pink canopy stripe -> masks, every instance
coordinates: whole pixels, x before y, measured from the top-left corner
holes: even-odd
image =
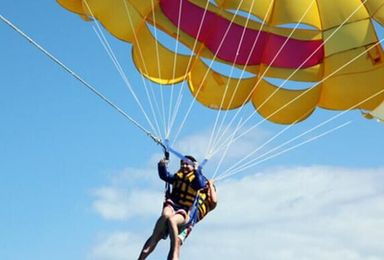
[[[164,14],[177,26],[184,32],[204,43],[207,48],[219,58],[226,61],[240,65],[255,65],[264,64],[275,67],[289,68],[293,69],[310,67],[321,63],[324,57],[323,40],[300,40],[294,39],[264,31],[260,31],[244,27],[231,22],[215,13],[211,11],[207,11],[204,17],[204,9],[186,0],[160,0],[160,6]],[[200,34],[199,32],[200,22],[202,24]],[[181,18],[178,17],[179,13],[182,14]],[[179,12],[180,6],[182,10]]]

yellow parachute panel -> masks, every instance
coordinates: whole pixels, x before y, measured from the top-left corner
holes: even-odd
[[[133,45],[132,52],[133,59],[139,71],[149,79],[160,84],[171,84],[187,80],[191,92],[199,102],[208,107],[216,109],[232,109],[237,108],[251,101],[256,110],[264,117],[273,122],[284,124],[296,123],[305,119],[318,107],[335,110],[363,109],[373,111],[384,103],[384,55],[373,24],[373,19],[382,25],[384,21],[384,0],[323,0],[319,1],[303,0],[216,0],[215,4],[204,0],[57,0],[62,6],[86,19],[96,19],[114,36]],[[154,26],[182,43],[191,50],[192,56],[176,53],[157,41],[149,30],[148,25]],[[254,77],[234,78],[213,70],[203,63],[203,59],[213,60],[252,73]],[[314,82],[315,87],[304,90],[285,89],[284,86],[274,86],[262,78],[268,77],[306,82]],[[294,24],[301,24],[294,29]]]

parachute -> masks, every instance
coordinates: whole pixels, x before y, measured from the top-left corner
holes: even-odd
[[[132,57],[137,68],[147,78],[160,84],[172,84],[187,80],[191,94],[202,104],[210,108],[226,110],[238,108],[250,102],[261,116],[273,122],[281,124],[292,124],[306,119],[318,107],[331,110],[342,110],[359,109],[367,111],[367,117],[383,117],[384,97],[384,54],[374,27],[384,24],[384,0],[322,0],[318,1],[310,0],[232,0],[228,1],[188,0],[57,0],[64,8],[78,14],[86,20],[97,19],[113,36],[132,44]],[[159,43],[149,29],[148,24],[153,25],[189,48],[194,55],[176,53]],[[231,77],[213,69],[203,60],[215,60],[247,72],[253,76],[241,77]],[[269,78],[307,82],[312,82],[314,86],[303,89],[289,89],[272,83]]]

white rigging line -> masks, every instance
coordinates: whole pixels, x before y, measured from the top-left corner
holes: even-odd
[[[283,44],[275,55],[271,63],[272,64],[281,52],[291,37],[298,27],[298,26],[302,21],[312,6],[314,2],[313,0],[300,18],[296,25],[291,32]],[[284,128],[284,129],[268,140],[261,146],[256,149],[240,161],[242,161],[256,153],[259,150],[267,144],[279,136],[291,127],[293,125],[290,125]],[[226,132],[229,128],[229,126],[228,125],[224,131],[223,130],[223,124],[225,120],[225,118],[223,118],[219,129],[223,132],[219,139],[217,134],[215,141],[216,145],[217,144],[225,134]],[[230,103],[231,102],[232,103],[238,88],[240,84],[240,80],[236,86],[235,92],[232,94]],[[267,69],[261,77],[260,77],[255,86],[251,92],[252,93],[253,91],[257,86],[269,68],[270,64]],[[239,113],[240,112],[237,112],[231,121],[230,125],[231,125],[233,121]],[[266,20],[267,15],[266,15],[263,21],[262,28],[261,26],[260,32],[264,25]],[[268,14],[272,4],[271,6],[272,0],[268,8]],[[246,67],[244,67],[242,71],[242,75],[244,74]],[[248,59],[246,65],[247,66],[248,61],[250,57],[250,55],[249,54]],[[252,50],[253,50],[255,46],[255,42],[252,48]],[[230,143],[233,141],[233,137],[230,142],[227,143]],[[242,107],[241,106],[240,111],[244,108]],[[225,154],[220,155],[225,157]],[[249,99],[250,95],[246,98]],[[213,150],[209,151],[211,153],[212,151]],[[210,156],[209,153],[208,156]],[[212,149],[214,148],[213,146]]]
[[[154,0],[151,0],[151,5],[152,9],[151,9],[154,28],[154,32],[156,49],[157,66],[159,78],[162,78],[161,75],[160,61],[159,50],[158,38],[157,33],[156,20],[155,11],[154,13],[155,7]],[[164,88],[160,87],[160,93],[161,107],[162,115],[164,130],[164,136],[166,136],[167,130],[166,115],[165,110],[165,106],[163,89]]]
[[[158,136],[160,133],[159,129],[156,129],[147,114],[141,102],[132,87],[124,71],[112,50],[109,44],[104,37],[104,35],[100,35],[100,32],[98,31],[94,28],[95,33],[99,39],[105,50],[109,56],[120,76],[121,77],[128,88],[132,96],[136,102],[139,107],[140,110],[144,116],[151,128],[153,132],[155,132]]]
[[[159,136],[161,136],[161,133],[159,124],[154,107],[157,109],[157,115],[161,114],[160,110],[159,105],[156,98],[154,96],[152,81],[148,81],[146,79],[142,73],[140,73],[142,82],[147,96],[148,101],[151,107],[151,110],[153,117],[155,120],[158,132],[160,133]],[[131,14],[127,5],[126,1],[122,0],[124,4],[125,9],[134,38],[136,43],[137,43],[137,47],[142,63],[143,63],[145,72],[148,74],[148,70],[146,65],[144,61],[144,57],[141,48],[140,44],[137,37],[136,29],[133,25]],[[147,82],[149,82],[150,86],[148,87]],[[152,105],[152,100],[155,105],[155,106]],[[149,94],[148,88],[151,93]]]
[[[246,99],[247,100],[250,98],[254,91],[263,79],[266,74],[274,61],[275,61],[280,54],[283,49],[291,38],[293,34],[297,29],[299,25],[307,14],[310,9],[314,3],[315,1],[316,0],[312,0],[311,4],[309,5],[294,27],[291,31],[289,35],[284,42],[278,51],[275,55],[273,59],[267,67],[261,76],[257,76],[258,80],[253,88],[250,92]],[[232,119],[231,121],[227,126],[225,130],[221,131],[221,133],[222,133],[220,137],[216,139],[216,144],[217,142],[218,144],[234,121]],[[244,106],[239,108],[239,109],[233,117],[233,119],[237,117],[241,112],[242,111]],[[300,66],[300,67],[311,57],[320,49],[318,48],[313,52],[311,56],[304,61]],[[247,119],[243,124],[244,125],[255,113],[256,115],[256,111],[255,110]],[[274,91],[270,96],[268,100],[276,93]],[[233,101],[234,95],[232,95],[231,99],[231,103]],[[242,72],[242,76],[243,74],[246,68],[243,68]],[[240,82],[238,82],[236,89],[238,88]],[[264,23],[265,22],[265,18],[263,22]],[[297,69],[294,73],[298,71]],[[214,150],[214,147],[211,149]],[[262,105],[266,103],[264,102]],[[283,85],[279,86],[282,87]]]
[[[21,30],[11,22],[0,14],[0,20],[1,20],[30,42],[33,45],[49,58],[61,67],[76,79],[82,83],[82,85],[89,89],[93,93],[113,108],[131,122],[135,126],[142,131],[156,142],[158,143],[160,142],[159,138],[155,136],[149,131],[119,107],[116,105],[94,87],[83,79],[76,73],[44,48]]]
[[[219,161],[213,174],[211,178],[211,179],[215,179],[215,178],[217,175],[217,173],[221,166],[228,152],[230,147],[231,141],[227,144],[227,145],[225,150]],[[239,129],[240,128],[238,128],[242,120],[243,119],[240,119],[233,133],[232,138],[234,137]]]
[[[47,54],[46,51],[32,41],[30,39],[27,35],[26,37],[27,39],[42,51],[52,59],[53,60],[61,66],[68,72],[71,74],[85,85],[96,94],[105,101],[116,109],[131,121],[133,120],[128,116],[126,116],[125,112],[121,111],[114,105],[100,94],[92,87],[87,86],[87,82],[83,82],[83,80],[70,70],[63,64],[51,55],[49,53]],[[148,133],[150,133],[148,131],[138,125],[136,125],[144,131]],[[1,16],[0,18],[4,21],[4,18]],[[362,55],[363,54],[356,56],[358,57]],[[346,67],[344,66],[340,67],[342,68]],[[327,39],[331,38],[332,35]],[[381,40],[379,43],[380,43],[383,41]],[[13,28],[17,31],[19,31],[15,29],[16,28]],[[12,26],[11,26],[12,28],[14,27]],[[211,68],[211,67],[212,66],[208,67]],[[295,70],[294,74],[296,72]]]
[[[285,127],[277,133],[272,137],[267,140],[262,144],[256,148],[256,149],[249,153],[247,155],[223,172],[224,175],[227,172],[229,172],[235,168],[239,165],[241,165],[241,163],[251,157],[263,148],[268,144],[284,133],[293,126],[294,126],[294,124],[288,125],[290,126]],[[228,144],[228,146],[232,144],[230,141]],[[232,140],[233,143],[233,137],[231,140]]]
[[[311,132],[328,123],[343,115],[351,110],[355,107],[360,105],[369,100],[383,93],[384,93],[384,89],[382,90],[377,92],[368,97],[356,104],[352,107],[344,111],[338,113],[334,116],[323,122],[317,125],[310,129],[295,137],[290,140],[289,140],[275,148],[274,148],[270,151],[266,152],[266,154],[267,154],[286,145],[303,136]],[[228,172],[233,171],[233,168],[235,167],[231,167],[224,172]],[[243,167],[241,166],[237,167],[239,168]],[[249,163],[248,161],[245,165]],[[258,159],[260,157],[259,155]]]
[[[265,100],[263,102],[260,106],[259,108],[263,107],[263,105],[267,103],[278,90],[281,86],[282,88],[299,70],[303,65],[306,62],[321,48],[337,33],[358,10],[362,7],[367,0],[365,0],[338,26],[336,30],[331,33],[328,38],[326,38],[320,46],[314,51],[312,53],[298,68],[296,68],[294,72],[292,72],[290,76],[286,79],[284,81],[279,87],[279,88],[276,88],[274,92]],[[315,87],[310,87],[303,93],[306,93]],[[270,67],[269,65],[267,69],[271,68]],[[263,77],[265,74],[264,72]],[[255,114],[256,112],[252,113]]]
[[[225,98],[226,98],[228,87],[233,74],[238,56],[237,55],[231,67],[231,69],[230,74],[228,78],[229,79],[225,87],[225,89],[222,97],[221,100],[218,112],[216,116],[215,122],[210,136],[206,153],[206,159],[209,155],[209,153],[211,149],[212,142],[215,143],[214,140],[214,136],[216,136],[219,134],[216,134],[216,130],[221,113],[221,110],[223,106]],[[247,29],[247,26],[250,19],[251,13],[252,12],[248,12],[248,13],[245,24],[243,28],[241,37],[239,43],[240,41],[240,43],[236,51],[238,54],[242,45],[244,36]],[[250,58],[253,52],[254,47],[255,47],[261,33],[261,30],[259,30],[256,39],[253,44],[252,50],[249,52],[246,63],[241,75],[240,78],[241,79]],[[235,89],[229,104],[230,107],[231,105],[234,97],[237,91],[240,84],[239,85],[240,80],[238,82]],[[218,132],[219,132],[225,120],[227,113],[225,113],[225,115],[221,121],[221,123],[219,127],[218,128]],[[268,14],[273,2],[271,1],[268,8],[267,14]],[[261,26],[261,28],[264,26],[267,15],[265,15],[265,17]],[[250,8],[252,11],[254,4],[254,0],[252,0],[251,6]]]
[[[198,42],[198,38],[200,37],[202,26],[206,16],[206,14],[208,10],[209,1],[206,1],[206,6],[205,4],[203,16],[199,25],[198,31],[194,41],[193,48],[192,46],[191,53],[189,61],[188,59],[187,70],[191,65],[193,60],[195,59],[194,54]],[[175,143],[181,130],[182,129],[186,119],[186,117],[184,117],[184,118],[178,129],[174,138],[173,139],[173,143]],[[176,108],[174,111],[173,115],[173,119],[171,123],[170,129],[172,129],[176,119],[179,109],[180,106],[176,106]],[[184,80],[179,91],[179,97],[180,101],[179,104],[181,104],[182,98],[182,92],[184,88],[186,80]],[[196,56],[197,55],[200,50],[196,52]]]
[[[173,109],[172,117],[170,125],[170,132],[168,134],[168,138],[171,134],[171,130],[173,129],[173,125],[175,124],[177,117],[178,113],[180,110],[181,105],[183,100],[183,92],[184,84],[182,84],[180,88],[177,100],[175,106],[174,111]]]
[[[347,122],[342,124],[332,129],[322,133],[322,134],[315,136],[307,140],[288,148],[270,156],[263,159],[255,162],[237,170],[229,174],[223,175],[218,178],[216,178],[215,182],[223,180],[232,176],[246,170],[247,169],[253,167],[266,161],[276,157],[290,151],[300,147],[301,146],[314,141],[333,132],[346,126],[350,124],[353,121],[349,121]]]
[[[241,79],[243,76],[247,67],[248,67],[248,63],[259,39],[259,37],[266,23],[266,20],[270,12],[274,2],[270,1],[267,11],[264,17],[256,38],[256,39],[253,43],[251,50],[247,58],[247,60],[244,67],[242,68],[240,77],[239,78]],[[225,121],[227,113],[225,115],[221,121],[221,123],[219,129],[217,133],[221,132],[222,133],[221,137],[225,135],[230,126],[233,124],[234,120],[238,114],[242,111],[243,107],[241,107],[233,117],[230,123],[225,130],[226,131],[221,130],[223,129],[223,125]],[[229,104],[231,105],[235,97],[237,92],[240,85],[240,79],[236,85],[235,89],[231,96]],[[208,151],[207,152],[207,157],[210,157],[210,154],[214,148],[215,145],[212,146],[214,147],[210,146]],[[216,134],[215,139],[213,143],[216,144],[220,141],[220,138],[218,138],[219,134]],[[230,78],[232,75],[233,69],[236,65],[234,63],[231,70]],[[250,11],[249,14],[247,18],[247,24],[250,17]],[[248,100],[250,96],[250,95],[245,99]],[[285,44],[286,43],[281,47],[283,48]],[[253,4],[255,2],[252,2],[252,6]],[[225,98],[225,95],[222,97]],[[228,83],[227,86],[228,88]]]
[[[149,96],[146,85],[144,85],[147,94],[147,98],[152,112],[157,129],[155,128],[146,111],[145,110],[143,105],[137,95],[122,67],[115,54],[109,42],[106,38],[100,25],[96,19],[92,19],[95,21],[96,29],[93,25],[93,29],[105,50],[121,77],[142,113],[150,126],[152,130],[156,135],[161,136],[161,133],[159,129],[158,123],[154,114],[153,109],[153,105]],[[87,0],[84,1],[84,2],[88,11],[93,18],[95,18],[93,12],[88,4]],[[141,77],[145,77],[140,73]]]
[[[227,27],[223,37],[217,49],[217,50],[208,67],[208,69],[204,75],[203,80],[202,78],[201,82],[204,82],[207,77],[212,66],[216,59],[218,54],[231,27],[237,14],[239,11],[239,9],[243,2],[243,0],[241,0],[232,18],[228,27]],[[182,128],[184,125],[187,119],[188,118],[194,104],[195,104],[197,97],[200,92],[202,85],[200,85],[197,90],[195,95],[188,108],[180,127],[179,128],[176,134],[176,139],[180,133]],[[208,5],[207,4],[206,7],[206,11],[208,7]],[[204,19],[202,19],[203,23]]]
[[[308,130],[307,130],[300,134],[273,148],[266,152],[262,155],[252,159],[252,160],[247,162],[242,165],[241,163],[246,160],[258,151],[261,149],[259,148],[255,149],[255,150],[241,160],[236,163],[223,172],[223,174],[233,171],[239,168],[243,167],[243,165],[246,165],[253,161],[257,160],[257,159],[275,151],[287,145],[304,136],[327,124],[335,119],[339,117],[344,114],[338,113],[340,114],[338,114],[323,122],[322,123],[315,126]],[[270,139],[261,146],[263,147],[268,143],[269,143],[271,139]],[[283,130],[285,131],[288,128],[284,126]],[[291,126],[294,124],[290,125]]]
[[[384,41],[384,39],[381,39],[381,40],[374,44],[358,55],[357,55],[352,59],[348,62],[339,67],[339,68],[332,73],[326,77],[319,81],[319,84],[323,82],[337,73],[341,70],[343,69],[368,52]],[[264,122],[272,116],[277,113],[296,100],[306,93],[307,92],[304,92],[299,95],[274,112],[269,116],[268,117],[263,119],[254,125],[237,137],[233,140],[235,141],[251,131],[253,129],[258,126],[262,123]],[[218,152],[221,149],[222,145],[221,145],[212,153],[214,154]],[[355,106],[346,111],[348,111],[359,105],[363,103],[364,102],[360,102],[357,104],[355,104]],[[376,92],[376,94],[367,99],[372,98],[378,94]],[[380,91],[379,94],[383,91]]]
[[[283,87],[294,74],[298,72],[301,67],[328,41],[333,37],[338,30],[349,20],[352,16],[367,0],[366,0],[358,6],[350,16],[345,19],[342,24],[340,24],[336,30],[326,39],[324,41],[305,61],[303,61],[299,68],[295,69],[285,81],[281,84],[279,86],[269,97],[266,101],[263,102],[261,106],[265,104],[278,90],[279,88]],[[270,115],[266,118],[265,118],[251,128],[252,129],[257,126],[264,122],[271,117],[296,100],[310,91],[310,90],[314,88],[312,87],[306,90],[298,96]],[[374,44],[376,45],[370,47],[370,48],[347,63],[342,66],[337,70],[333,73],[332,73],[325,78],[320,81],[316,86],[318,85],[348,65],[364,54],[373,47],[377,45],[378,43]],[[246,122],[247,122],[257,113],[256,110],[242,123],[242,126],[244,126]],[[240,110],[238,110],[235,116],[238,115],[239,111]],[[270,67],[269,65],[267,69],[271,68]],[[247,134],[250,131],[246,131]],[[235,138],[236,141],[239,138]],[[248,99],[251,96],[249,95]],[[228,128],[229,127],[227,127],[226,132]],[[257,86],[256,84],[255,89]],[[265,72],[263,75],[264,76]],[[225,130],[223,133],[224,134]],[[226,142],[225,140],[224,143]]]
[[[176,42],[174,51],[173,66],[173,72],[172,74],[175,79],[177,59],[178,53],[177,55],[179,43],[178,37],[179,39],[180,31],[181,15],[182,5],[183,1],[180,1],[179,8],[177,25]],[[172,111],[173,99],[175,83],[173,83],[171,87],[171,91],[169,103],[168,114],[168,126],[166,134],[166,139],[169,139],[170,133],[171,122],[171,118],[173,119],[171,111]],[[180,94],[176,101],[176,103],[177,103],[180,97]]]

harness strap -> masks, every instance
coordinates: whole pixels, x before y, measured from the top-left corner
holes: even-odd
[[[169,139],[165,139],[162,143],[161,141],[156,142],[162,146],[164,151],[165,159],[169,160],[169,152],[170,152],[175,155],[181,160],[183,160],[187,159],[182,153],[173,148],[170,144]],[[198,210],[197,206],[199,197],[200,190],[198,190],[193,203],[191,207],[190,208],[190,216],[192,216],[195,214],[197,214]],[[165,199],[166,201],[169,197],[171,193],[171,189],[170,184],[166,182],[165,187]],[[196,221],[196,218],[192,217],[191,217],[187,223],[182,226],[185,227],[191,224],[194,225]],[[199,170],[201,170],[206,163],[207,163],[208,159],[204,159],[198,166]]]
[[[165,192],[164,190],[165,194],[165,198],[164,201],[165,201],[170,197],[171,191],[170,184],[166,182],[165,183]]]
[[[198,214],[198,210],[197,206],[199,198],[199,196],[201,189],[199,189],[195,197],[194,201],[191,207],[189,208],[191,209],[189,213],[188,213],[190,217],[188,221],[188,222],[183,225],[182,226],[180,230],[184,228],[189,226],[190,225],[194,226],[195,223],[196,225],[196,220],[198,220],[194,217],[196,213],[197,214]]]
[[[166,151],[168,151],[172,153],[182,160],[186,158],[185,157],[184,155],[173,148],[171,147],[168,139],[165,139],[164,142],[164,146]]]
[[[189,160],[183,154],[172,147],[171,148],[170,143],[168,139],[166,139],[165,139],[163,144],[162,142],[162,146],[164,150],[164,152],[170,152],[177,156],[180,160]],[[207,163],[208,159],[206,158],[200,163],[198,167],[200,168],[200,171],[206,163]]]

